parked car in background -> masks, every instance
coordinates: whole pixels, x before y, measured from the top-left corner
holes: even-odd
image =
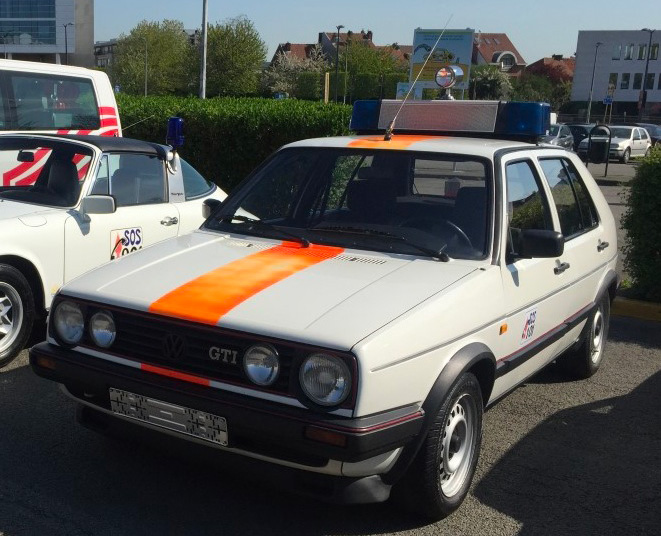
[[[0,135],[0,228],[3,238],[0,244],[0,367],[8,364],[25,345],[35,321],[43,319],[54,295],[65,282],[104,263],[115,260],[162,240],[192,231],[203,222],[203,203],[210,198],[220,200],[225,198],[224,192],[204,178],[167,146],[119,137],[34,135]]]
[[[645,128],[650,136],[652,147],[654,147],[661,143],[661,126],[653,124],[647,123],[637,123],[637,126]]]
[[[574,138],[570,129],[567,125],[561,124],[551,124],[547,135],[541,137],[541,142],[544,143],[561,147],[572,150],[574,146]]]
[[[573,137],[573,150],[577,153],[580,142],[588,137],[591,131],[595,124],[568,124],[566,125],[570,130]]]
[[[651,139],[646,129],[641,127],[626,125],[628,126],[609,126],[612,135],[609,151],[609,157],[618,159],[622,163],[628,163],[631,158],[647,156],[651,146]],[[586,155],[588,148],[588,140],[587,138],[579,143],[578,153],[583,157]],[[602,142],[606,141],[609,137],[601,135],[596,136],[592,136],[593,141]]]
[[[108,76],[102,71],[70,66],[35,62],[0,59],[0,95],[4,108],[0,116],[0,132],[35,132],[59,134],[90,134],[108,136],[122,136],[122,131],[116,101]]]

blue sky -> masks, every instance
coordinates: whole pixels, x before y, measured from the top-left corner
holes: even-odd
[[[528,64],[552,54],[572,55],[576,50],[578,30],[636,30],[656,23],[661,27],[661,1],[648,0],[634,9],[626,8],[628,4],[613,0],[461,0],[452,2],[437,0],[333,0],[329,2],[314,0],[244,0],[240,2],[225,0],[208,0],[210,24],[244,14],[252,21],[268,47],[268,60],[280,42],[316,43],[318,31],[331,31],[340,24],[353,31],[373,30],[375,44],[384,45],[393,43],[412,44],[414,28],[443,28],[452,15],[448,28],[471,28],[484,32],[506,32]],[[128,32],[141,20],[158,21],[168,18],[182,21],[186,28],[201,27],[203,0],[95,0],[95,40],[106,40]]]

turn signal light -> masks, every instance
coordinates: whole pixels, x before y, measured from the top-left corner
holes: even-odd
[[[346,447],[347,442],[347,438],[344,434],[312,426],[308,426],[305,430],[305,438],[335,446],[342,447]]]

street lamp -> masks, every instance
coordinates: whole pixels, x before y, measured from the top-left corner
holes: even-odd
[[[336,42],[336,59],[335,72],[336,70],[335,76],[335,102],[338,103],[338,92],[339,78],[338,80],[339,72],[339,54],[340,34],[340,30],[345,27],[342,25],[337,25]],[[346,72],[345,75],[346,77]]]
[[[644,28],[641,30],[649,33],[649,40],[647,50],[646,60],[644,73],[642,87],[642,96],[641,103],[639,111],[639,121],[642,121],[644,111],[646,103],[647,97],[647,84],[648,70],[651,51],[652,36],[655,31],[654,29]]]
[[[144,94],[145,98],[147,96],[148,84],[147,79],[148,81],[148,42],[146,37],[144,38],[145,46],[145,57],[144,78]]]
[[[65,36],[65,64],[68,65],[68,35],[67,30],[68,26],[74,26],[74,23],[70,22],[63,24],[64,28]]]
[[[595,51],[593,67],[592,74],[590,91],[587,112],[587,117],[586,122],[590,124],[591,106],[592,106],[593,94],[594,81],[596,64],[598,49],[603,43],[601,42],[597,42],[595,47]]]

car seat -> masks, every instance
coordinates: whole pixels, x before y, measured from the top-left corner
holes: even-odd
[[[56,204],[63,206],[72,206],[76,203],[79,192],[78,170],[75,164],[68,158],[56,158],[51,162],[50,166],[47,186],[47,190],[58,198]]]

